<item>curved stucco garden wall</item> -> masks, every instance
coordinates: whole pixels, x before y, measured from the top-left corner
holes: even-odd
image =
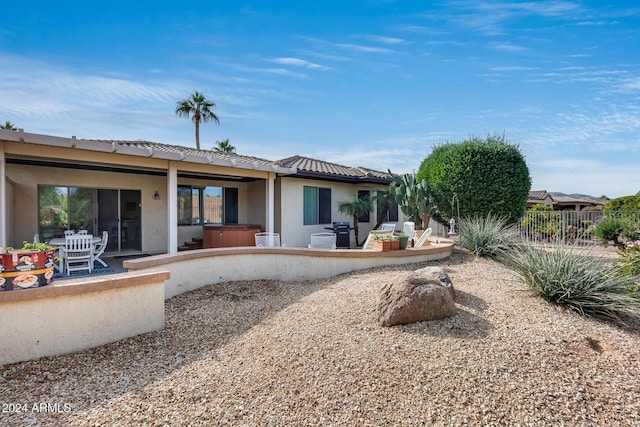
[[[408,264],[440,259],[450,256],[453,250],[453,241],[441,239],[423,247],[397,251],[383,252],[375,250],[347,249],[324,250],[320,249],[280,247],[248,247],[208,249],[161,255],[125,261],[124,267],[132,271],[153,271],[159,269],[169,271],[171,276],[166,283],[165,294],[167,298],[211,284],[240,280],[255,280],[266,279],[286,281],[303,280],[313,280],[330,277],[347,272],[385,265]]]

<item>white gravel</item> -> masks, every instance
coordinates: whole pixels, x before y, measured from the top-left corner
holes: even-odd
[[[0,425],[155,425],[205,426],[214,425],[328,425],[544,426],[555,425],[600,426],[640,425],[640,338],[637,325],[626,328],[574,315],[529,295],[519,281],[501,265],[456,251],[452,257],[438,262],[375,269],[312,282],[234,282],[207,287],[166,301],[166,329],[83,352],[0,367]],[[375,309],[379,287],[402,272],[428,265],[442,265],[456,287],[458,315],[448,319],[389,328],[377,326]],[[24,405],[28,410],[16,414],[17,405]]]

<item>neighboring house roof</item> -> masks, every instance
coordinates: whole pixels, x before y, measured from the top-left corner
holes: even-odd
[[[573,194],[569,195],[557,192],[548,192],[544,190],[537,190],[533,191],[530,191],[527,203],[534,204],[543,202],[547,200],[551,201],[554,207],[567,206],[603,206],[607,203],[601,199],[586,195]]]
[[[350,167],[307,157],[296,155],[277,161],[277,164],[283,167],[295,169],[298,171],[293,176],[308,178],[353,183],[363,183],[386,184],[390,183],[386,173],[379,171],[362,167]]]
[[[555,204],[562,205],[578,205],[576,204],[585,205],[601,205],[603,206],[607,203],[600,199],[586,195],[581,195],[575,194],[567,195],[563,193],[549,193]]]
[[[546,199],[549,195],[546,190],[537,190],[535,191],[531,191],[530,190],[528,199],[531,201],[534,200],[539,200],[541,201]]]

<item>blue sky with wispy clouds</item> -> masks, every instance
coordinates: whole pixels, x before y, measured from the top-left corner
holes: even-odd
[[[275,160],[297,154],[348,165],[400,172],[415,171],[434,145],[497,133],[520,146],[532,173],[533,189],[614,197],[640,192],[640,5],[632,1],[486,1],[458,0],[437,2],[376,0],[310,2],[258,1],[218,2],[193,1],[115,2],[14,2],[6,13],[0,31],[0,123],[8,120],[29,132],[93,139],[138,139],[195,147],[193,123],[175,115],[175,104],[198,89],[216,103],[221,125],[205,124],[201,127],[201,146],[211,149],[217,140],[229,139],[239,153]]]

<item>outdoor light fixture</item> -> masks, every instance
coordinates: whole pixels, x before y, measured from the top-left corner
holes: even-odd
[[[160,198],[159,192],[156,190],[153,196],[153,197],[155,200],[159,200]]]

